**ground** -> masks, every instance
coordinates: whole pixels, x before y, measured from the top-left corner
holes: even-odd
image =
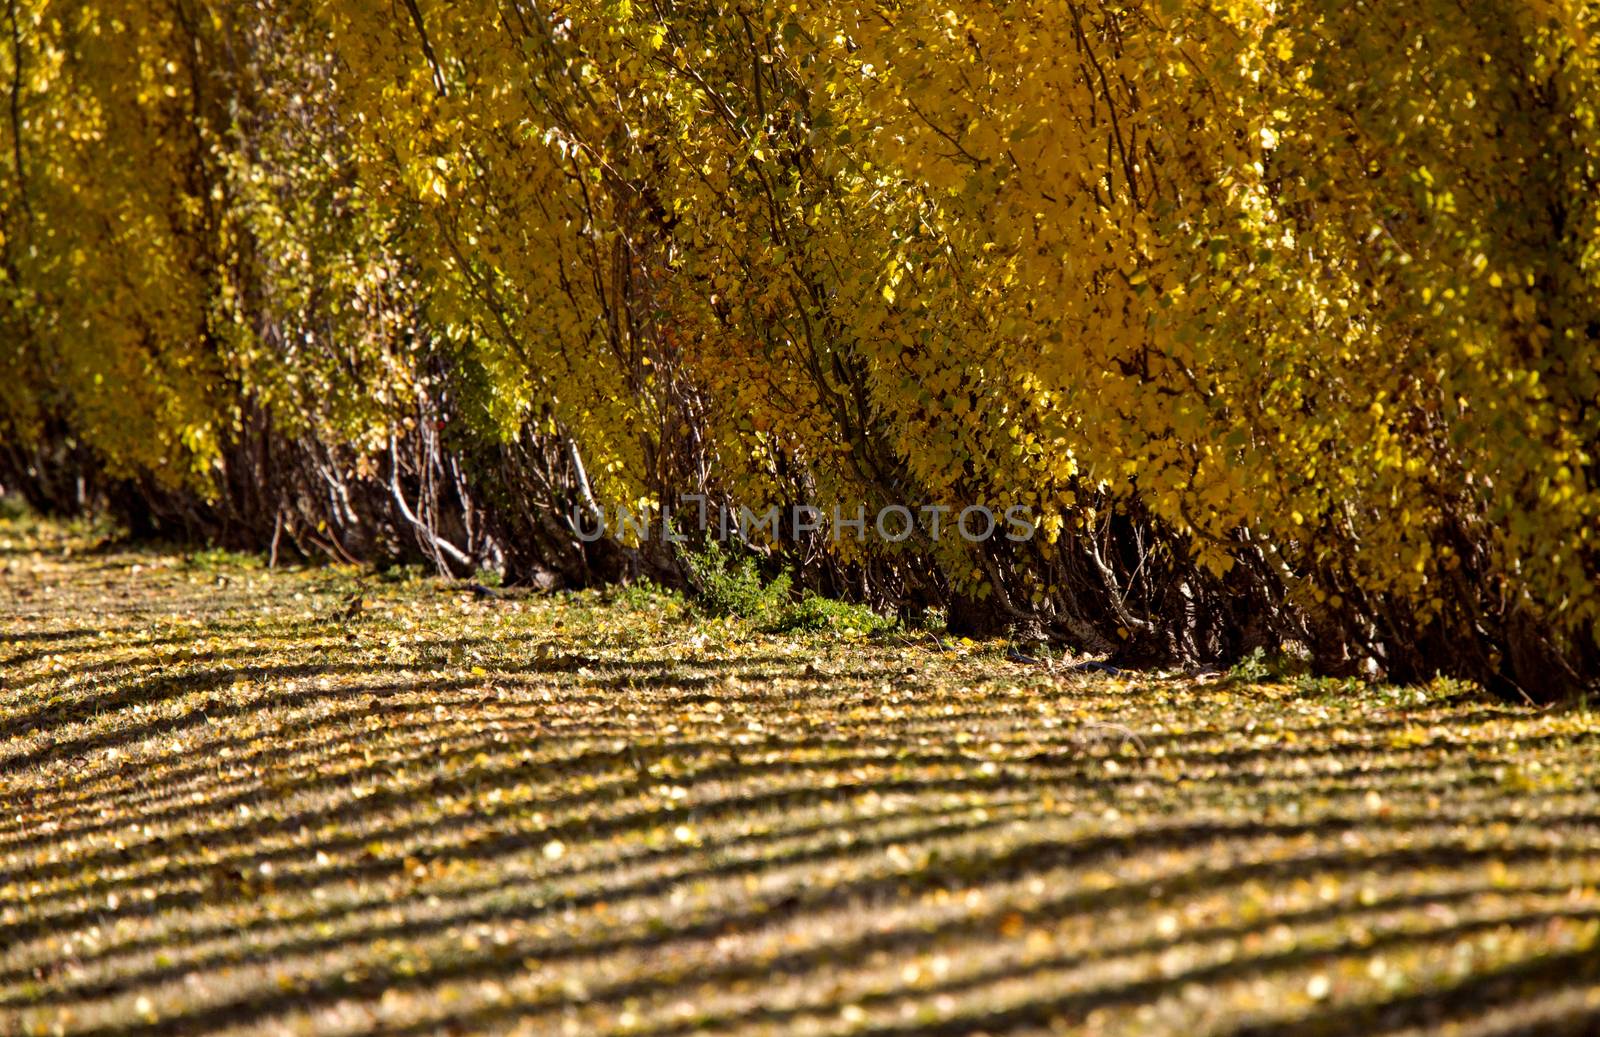
[[[96,547],[86,531],[0,523],[0,1034],[212,1033],[949,1034],[1024,1032],[1263,1035],[1600,1033],[1600,718],[1581,705],[1536,713],[1443,681],[1421,690],[1081,672],[1011,658],[1003,645],[945,644],[915,632],[776,636],[702,618],[664,594],[478,595],[412,573],[280,568],[230,556]]]

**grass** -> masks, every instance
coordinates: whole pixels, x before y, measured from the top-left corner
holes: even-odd
[[[266,570],[257,559],[93,550],[89,534],[13,520],[0,526],[0,1034],[956,1034],[1018,1032],[1229,1035],[1597,1033],[1600,1029],[1600,725],[1586,709],[1534,713],[1449,685],[1359,692],[1341,684],[1078,673],[1009,661],[1003,651],[892,632],[759,633],[748,620],[709,620],[658,592],[479,597],[407,571],[374,581],[351,569]],[[363,611],[340,618],[359,585]]]

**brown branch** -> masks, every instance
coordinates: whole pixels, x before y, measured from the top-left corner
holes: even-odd
[[[430,65],[438,92],[441,97],[448,97],[448,89],[441,65],[429,39],[422,14],[415,0],[404,0],[405,5],[418,32],[423,53]]]

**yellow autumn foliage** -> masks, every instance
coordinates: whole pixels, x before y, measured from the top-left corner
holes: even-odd
[[[1029,543],[817,537],[770,547],[836,589],[890,602],[946,601],[1122,654],[1218,660],[1261,643],[1303,641],[1329,670],[1371,661],[1398,678],[1454,669],[1546,697],[1600,674],[1600,7],[1581,0],[1011,3],[477,3],[280,0],[258,3],[11,0],[0,74],[12,117],[2,125],[0,431],[17,443],[70,438],[110,473],[136,473],[224,503],[237,490],[239,428],[258,412],[281,434],[341,445],[345,465],[381,468],[423,405],[450,415],[451,466],[503,516],[536,507],[506,462],[534,436],[549,468],[538,507],[672,506],[684,492],[749,506],[1028,508],[1040,533]]]

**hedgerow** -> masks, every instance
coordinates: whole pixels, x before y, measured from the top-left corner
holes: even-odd
[[[1578,691],[1600,676],[1600,72],[1600,11],[1585,0],[1353,3],[1326,0],[1028,4],[475,3],[267,0],[255,3],[12,0],[0,56],[0,480],[47,508],[107,503],[142,530],[177,527],[223,544],[388,563],[421,557],[463,577],[489,566],[515,580],[568,585],[648,577],[681,583],[706,538],[581,537],[579,519],[623,506],[658,515],[691,495],[717,508],[1024,507],[1039,523],[1032,540],[862,537],[786,529],[750,546],[804,588],[908,615],[939,607],[963,631],[1026,628],[1125,660],[1231,663],[1256,650],[1308,652],[1319,673],[1422,680],[1441,670],[1540,700]]]

